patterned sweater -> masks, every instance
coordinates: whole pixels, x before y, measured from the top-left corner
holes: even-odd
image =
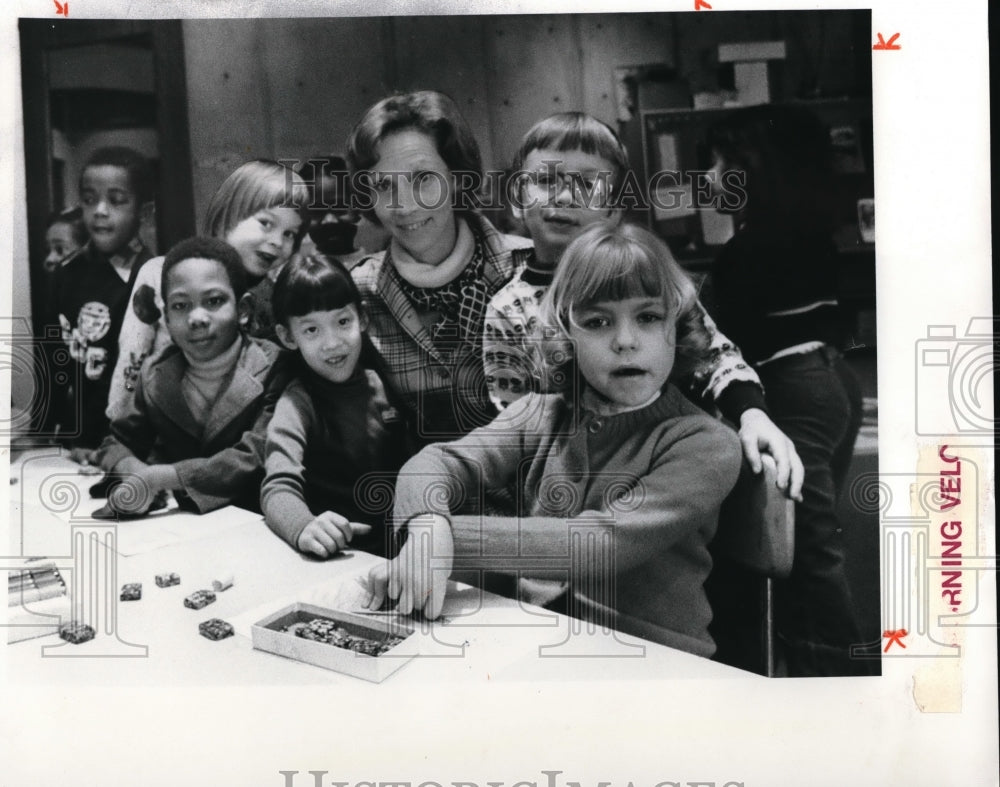
[[[488,422],[497,414],[489,399],[484,382],[481,338],[473,342],[461,336],[431,335],[435,316],[414,306],[401,286],[388,250],[365,260],[351,271],[370,319],[369,335],[388,366],[392,383],[411,412],[419,414],[416,433],[422,442],[452,439]],[[513,247],[527,243],[525,239],[502,235],[483,217],[473,213],[458,219],[469,223],[479,251],[484,255],[484,280],[488,297],[492,297],[514,274]]]
[[[60,363],[63,354],[50,353],[55,383],[54,393],[67,395],[54,402],[52,417],[60,423],[64,433],[82,446],[96,448],[109,432],[109,422],[105,412],[118,355],[119,337],[123,329],[131,285],[145,269],[152,254],[136,239],[126,252],[132,257],[129,281],[124,281],[104,254],[89,244],[54,273],[51,301],[52,314],[45,320],[50,329],[57,330],[68,356],[66,363]],[[55,343],[49,340],[46,347],[54,348]]]

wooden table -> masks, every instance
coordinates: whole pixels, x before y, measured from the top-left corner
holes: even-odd
[[[381,558],[354,551],[327,561],[312,560],[290,548],[266,527],[259,515],[233,508],[202,518],[173,511],[133,522],[105,523],[88,517],[103,501],[90,499],[86,491],[97,477],[78,475],[78,467],[59,455],[59,449],[29,451],[11,464],[10,557],[0,559],[0,568],[8,569],[25,556],[42,554],[55,559],[78,597],[86,600],[77,611],[99,631],[95,640],[78,645],[65,644],[53,634],[8,645],[6,651],[8,674],[18,682],[55,684],[160,685],[237,685],[359,683],[357,679],[253,649],[249,636],[249,624],[291,602],[346,591]],[[582,622],[451,581],[442,619],[431,624],[417,621],[420,654],[382,684],[500,680],[606,680],[678,677],[748,677],[746,673],[679,651],[614,632],[589,630]],[[201,611],[183,607],[183,597],[225,574],[233,574],[234,585]],[[198,623],[214,616],[234,623],[237,635],[215,643],[198,635]],[[119,602],[118,591],[127,582],[142,582],[144,592],[140,601]],[[172,571],[180,575],[181,585],[159,589],[153,576]]]

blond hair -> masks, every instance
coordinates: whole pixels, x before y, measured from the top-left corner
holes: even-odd
[[[585,231],[568,246],[557,268],[552,283],[541,304],[541,319],[546,328],[546,347],[542,348],[546,364],[550,363],[551,350],[557,344],[567,347],[566,341],[575,322],[574,313],[592,304],[603,301],[617,301],[639,297],[662,298],[666,311],[666,328],[676,328],[677,355],[671,377],[685,377],[703,357],[710,344],[710,338],[705,327],[694,284],[676,261],[667,245],[650,231],[636,225],[625,224],[615,227],[597,224]],[[572,375],[556,375],[568,380]]]
[[[244,163],[230,174],[214,194],[206,211],[204,231],[209,237],[224,238],[236,225],[260,211],[278,207],[296,209],[302,218],[302,226],[296,240],[296,247],[308,228],[308,207],[311,201],[308,186],[302,178],[290,168],[278,162],[265,159],[258,159]]]

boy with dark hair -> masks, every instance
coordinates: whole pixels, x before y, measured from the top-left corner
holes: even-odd
[[[78,382],[53,394],[53,418],[75,447],[94,449],[108,433],[108,421],[104,413],[117,353],[118,337],[135,274],[152,255],[138,236],[143,213],[151,207],[153,195],[152,175],[148,161],[133,150],[121,146],[98,149],[87,161],[81,172],[79,186],[83,221],[90,239],[78,253],[55,271],[47,326],[58,325],[62,340],[68,347],[70,358],[82,367],[74,377]]]
[[[259,490],[263,475],[264,444],[268,422],[288,379],[281,350],[268,340],[249,338],[242,329],[252,309],[240,255],[229,244],[214,238],[190,238],[171,249],[164,259],[161,284],[171,344],[142,365],[133,397],[124,414],[111,423],[111,433],[97,453],[103,470],[125,475],[108,493],[108,507],[94,516],[141,515],[147,512],[158,494],[171,490],[181,507],[203,513],[231,504],[259,511]]]

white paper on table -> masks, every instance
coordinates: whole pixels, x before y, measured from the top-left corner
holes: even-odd
[[[71,563],[72,548],[70,522],[39,503],[30,501],[20,504],[17,500],[12,500],[10,510],[8,547],[11,555],[36,556],[64,557]]]
[[[110,520],[96,520],[78,511],[56,511],[35,501],[26,501],[22,506],[11,505],[11,548],[22,555],[72,555],[71,535],[73,526],[116,526],[115,551],[125,557],[141,554],[167,546],[216,536],[231,529],[260,522],[260,515],[231,505],[203,515],[167,509],[138,519],[121,522]],[[103,505],[103,500],[88,500],[89,508],[95,510]]]
[[[140,519],[119,523],[116,552],[126,557],[147,552],[166,546],[215,536],[232,529],[250,524],[261,522],[261,515],[231,505],[205,514],[197,514],[175,510],[164,514],[154,514]]]

